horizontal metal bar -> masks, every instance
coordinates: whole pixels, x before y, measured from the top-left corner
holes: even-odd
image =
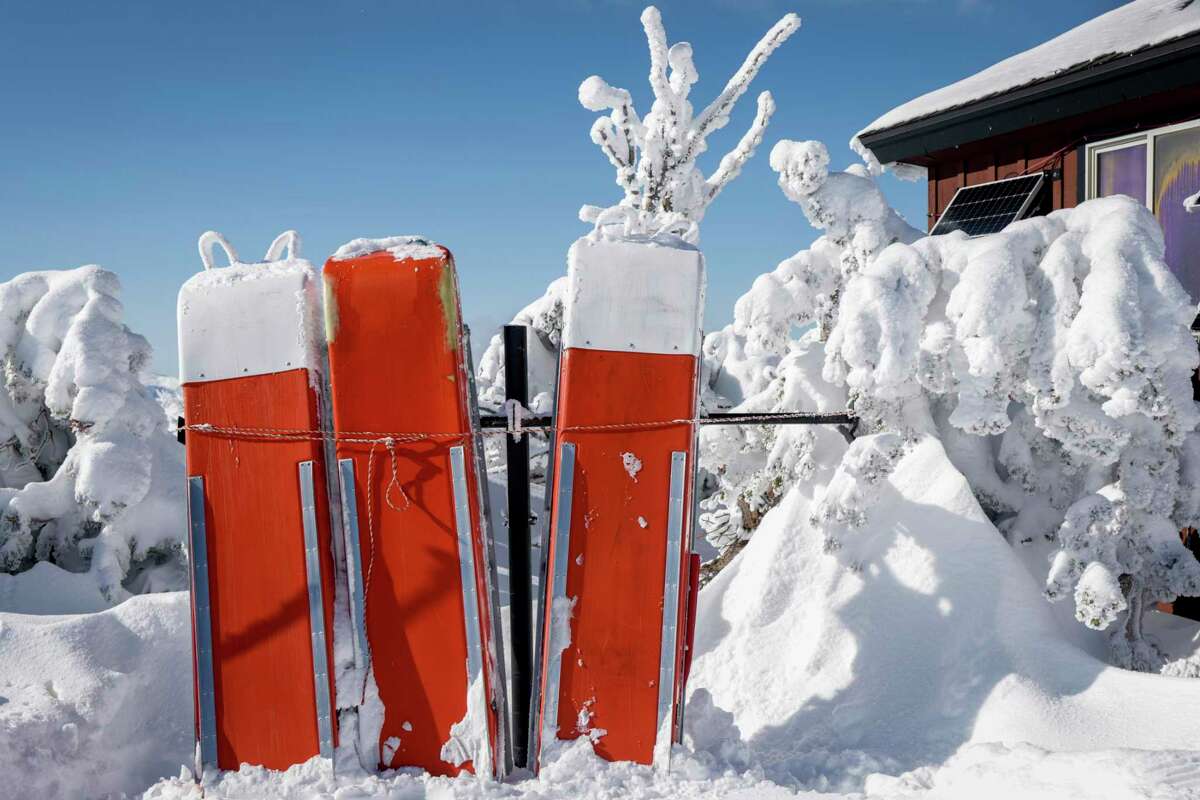
[[[698,421],[699,425],[732,425],[751,424],[774,425],[791,425],[854,424],[857,418],[849,412],[822,413],[818,412],[779,412],[763,413],[713,412],[700,417]],[[522,427],[528,429],[548,428],[554,424],[553,416],[548,415],[522,417]],[[502,415],[481,415],[480,419],[481,427],[487,429],[503,429],[507,427],[507,418]]]
[[[533,415],[529,416],[522,416],[522,428],[543,428],[552,426],[554,422],[552,415]],[[507,417],[503,415],[480,415],[480,427],[486,429],[505,429],[508,424]]]
[[[699,420],[699,425],[737,425],[744,424],[791,425],[854,424],[857,418],[848,412],[834,412],[830,413],[808,412],[743,413],[738,412],[713,412],[702,416]]]

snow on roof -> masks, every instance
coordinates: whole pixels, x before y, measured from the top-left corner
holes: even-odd
[[[1065,74],[1113,57],[1127,55],[1200,31],[1200,0],[1136,0],[1082,24],[1036,47],[1013,56],[969,77],[916,98],[893,109],[866,126],[858,135],[880,131]]]

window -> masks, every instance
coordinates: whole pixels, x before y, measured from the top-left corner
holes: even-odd
[[[1200,300],[1200,210],[1190,211],[1184,202],[1200,191],[1200,119],[1091,145],[1087,149],[1087,194],[1089,198],[1126,194],[1147,205],[1162,224],[1166,245],[1166,260],[1194,301]]]

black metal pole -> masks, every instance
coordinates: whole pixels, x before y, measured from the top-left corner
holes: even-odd
[[[530,517],[529,442],[527,433],[516,442],[514,435],[506,437],[510,622],[512,658],[511,681],[514,765],[519,768],[527,767],[532,649],[531,642]],[[522,325],[505,325],[504,329],[505,395],[507,400],[514,400],[526,407],[528,402],[527,347],[527,327]]]

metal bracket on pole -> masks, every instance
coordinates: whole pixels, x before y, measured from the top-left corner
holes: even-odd
[[[360,670],[366,668],[369,658],[369,648],[365,627],[365,604],[355,480],[354,459],[348,458],[337,461],[343,521],[344,551],[346,555],[347,589],[352,623],[355,666]]]
[[[674,722],[672,707],[674,702],[679,628],[678,622],[679,612],[681,560],[687,457],[685,452],[672,452],[671,462],[663,600],[663,606],[655,761],[660,768],[668,769]]]
[[[199,722],[199,759],[198,780],[205,765],[217,765],[217,752],[213,644],[206,531],[204,479],[200,476],[188,477],[189,559],[191,567],[193,615],[195,628],[195,663],[198,686]]]
[[[316,720],[320,755],[330,759],[333,755],[332,726],[332,706],[329,688],[329,672],[321,573],[319,536],[318,532],[313,465],[313,461],[303,461],[298,466],[301,495],[301,504],[312,650],[314,687],[317,716]]]

